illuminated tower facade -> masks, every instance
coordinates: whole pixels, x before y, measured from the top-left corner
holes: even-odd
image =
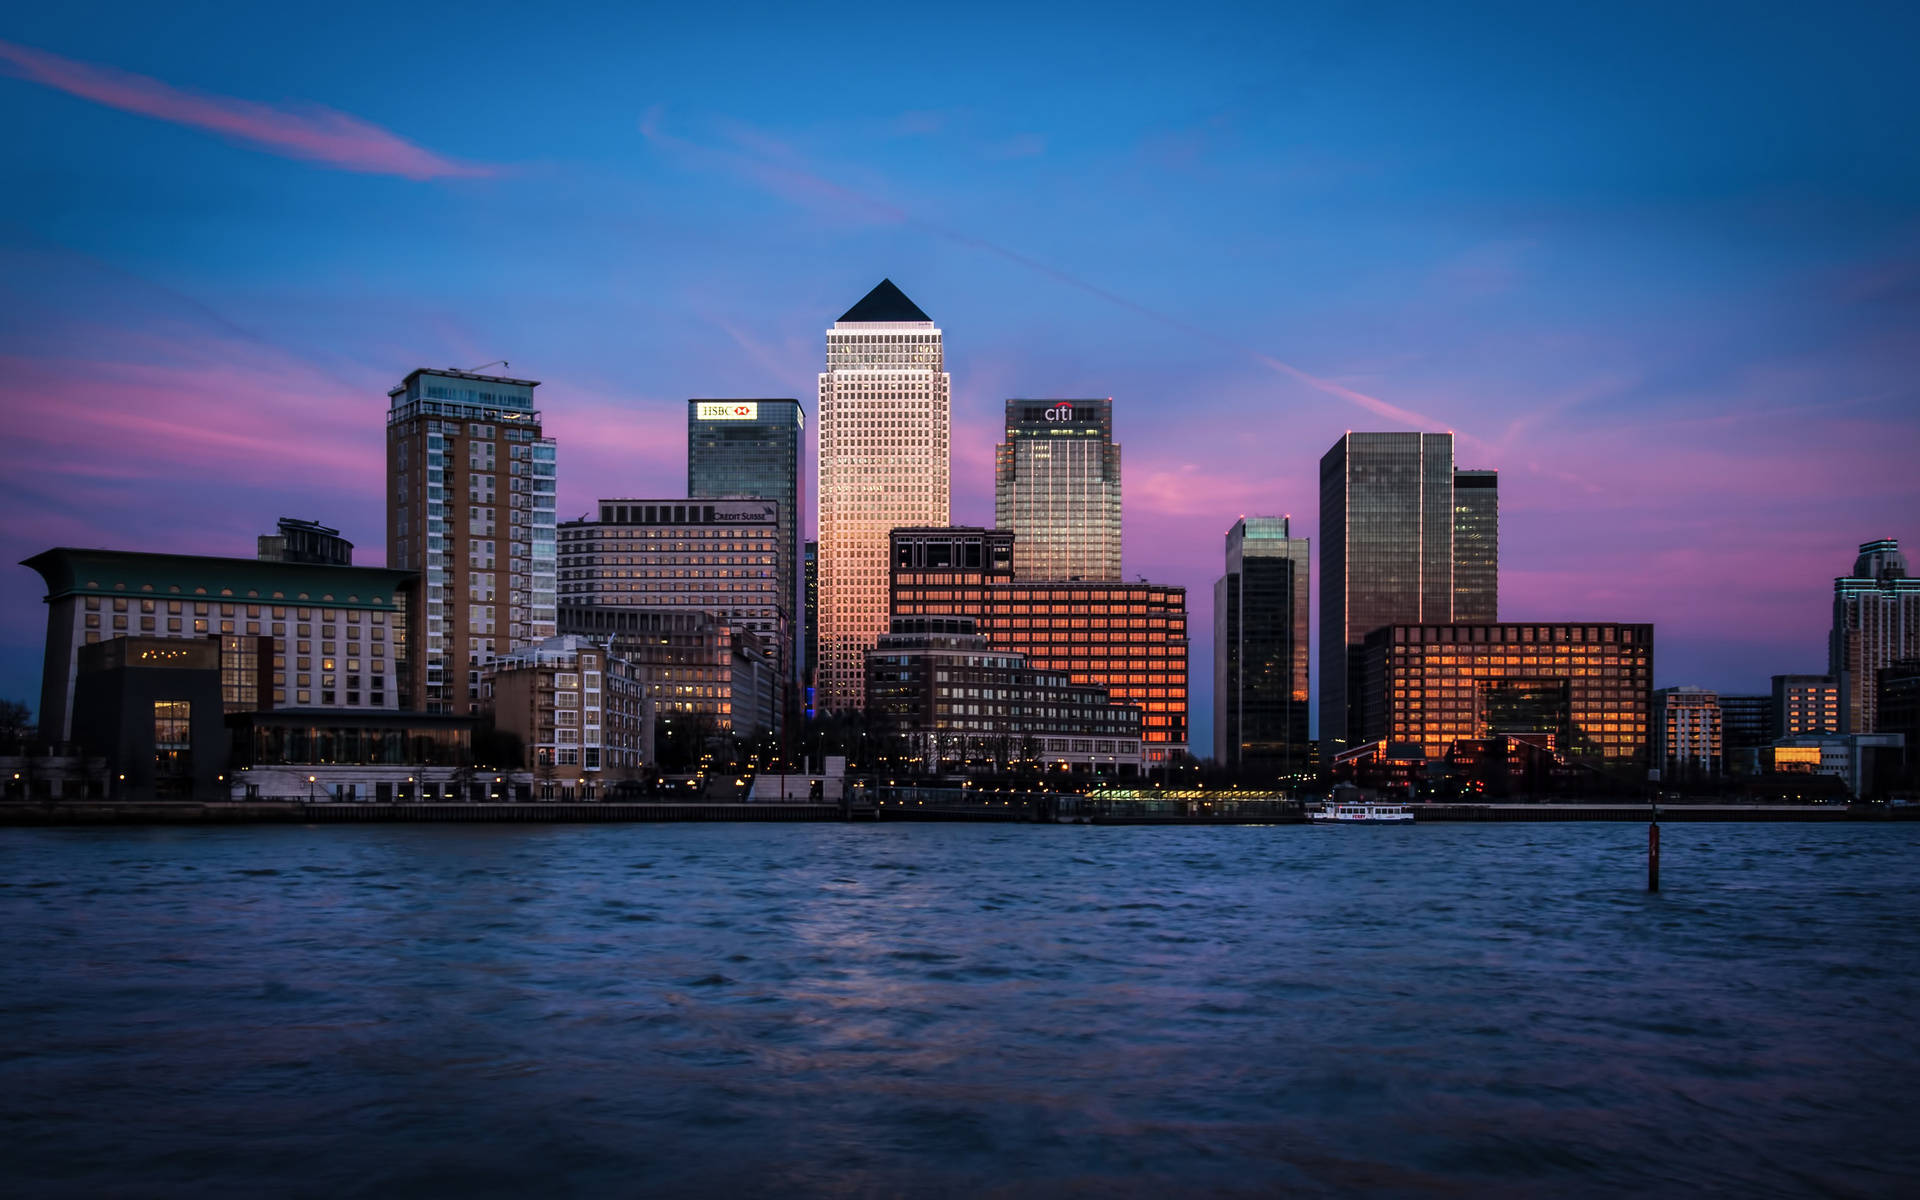
[[[819,375],[818,554],[818,640],[817,709],[830,712],[863,708],[865,694],[864,655],[889,628],[889,533],[896,528],[947,525],[950,515],[950,379],[945,371],[941,329],[890,280],[884,280],[841,317],[827,333],[827,369]]]
[[[1911,577],[1896,539],[1887,538],[1861,544],[1851,575],[1834,579],[1833,617],[1829,650],[1829,674],[1838,681],[1840,732],[1853,734],[1878,732],[1877,683],[1880,670],[1902,660],[1920,658],[1920,578]]]

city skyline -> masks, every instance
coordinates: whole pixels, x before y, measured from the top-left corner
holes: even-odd
[[[876,113],[831,81],[804,112],[787,112],[778,82],[720,97],[671,62],[651,81],[526,105],[512,88],[449,105],[377,86],[365,69],[400,31],[330,48],[265,15],[237,23],[263,52],[237,57],[132,11],[115,23],[45,12],[0,28],[0,99],[17,118],[6,257],[11,562],[58,544],[241,555],[282,514],[341,528],[363,564],[381,563],[379,394],[413,367],[514,360],[501,372],[543,379],[544,432],[560,445],[560,520],[588,512],[600,496],[677,494],[688,397],[808,395],[824,322],[885,275],[940,317],[953,384],[954,524],[992,523],[992,448],[1007,397],[1111,395],[1128,460],[1126,574],[1186,587],[1194,603],[1192,664],[1208,662],[1218,538],[1238,516],[1285,512],[1318,539],[1313,457],[1344,430],[1455,430],[1461,465],[1500,470],[1503,616],[1651,621],[1662,631],[1656,683],[1760,694],[1772,675],[1824,670],[1833,581],[1868,539],[1920,543],[1912,358],[1915,179],[1883,153],[1901,134],[1859,98],[1900,96],[1889,37],[1857,38],[1845,65],[1802,61],[1803,40],[1779,24],[1747,23],[1742,55],[1705,54],[1720,26],[1705,14],[1679,17],[1645,50],[1606,30],[1579,31],[1599,60],[1643,66],[1647,112],[1694,115],[1635,133],[1597,90],[1559,89],[1542,120],[1525,115],[1548,75],[1585,70],[1546,26],[1515,27],[1453,57],[1314,59],[1315,28],[1213,46],[1205,19],[1158,46],[1173,86],[1096,82],[1079,106],[1029,60],[1001,59],[1014,86],[1003,100],[941,72]],[[0,686],[32,699],[45,627],[37,580],[17,567],[0,595]],[[1345,100],[1389,60],[1433,109],[1397,135]],[[601,51],[559,28],[517,38],[516,70]],[[498,36],[434,25],[478,71],[506,63]],[[1488,132],[1446,164],[1419,140],[1474,121]],[[1194,744],[1209,745],[1209,672],[1193,665]],[[1116,220],[1091,220],[1073,197],[1096,174]],[[1764,119],[1730,137],[1715,116],[1740,103]],[[676,30],[697,63],[721,32]],[[772,48],[751,39],[732,60],[767,68]],[[359,123],[300,124],[311,105]],[[1295,74],[1298,93],[1271,91],[1275,72]]]

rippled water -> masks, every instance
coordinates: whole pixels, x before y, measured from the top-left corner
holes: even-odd
[[[1174,829],[828,824],[0,831],[0,1152],[15,1194],[391,1195],[1150,1193],[1504,1195],[1667,1193],[1893,1195],[1920,1174],[1914,1070],[1920,1067],[1920,827],[1666,825],[1663,893],[1645,894],[1643,825]]]

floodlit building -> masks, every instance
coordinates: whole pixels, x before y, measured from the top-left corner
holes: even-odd
[[[754,631],[735,627],[726,617],[692,608],[648,608],[563,604],[558,609],[562,631],[610,648],[613,655],[631,664],[654,714],[661,719],[686,719],[711,733],[731,732],[745,739],[774,732],[781,682],[771,650]]]
[[[387,550],[389,566],[422,576],[423,604],[412,667],[414,704],[426,712],[475,713],[482,704],[482,677],[496,656],[555,635],[555,443],[542,435],[541,415],[534,405],[535,381],[447,370],[418,369],[391,391],[387,427]]]
[[[1113,442],[1112,398],[1094,399],[1007,399],[1003,442],[996,447],[995,525],[1015,534],[1015,576],[1024,580],[1118,580],[1121,575],[1122,498],[1120,447]]]
[[[1310,558],[1310,539],[1291,537],[1289,517],[1240,518],[1226,535],[1225,572],[1214,586],[1214,759],[1221,767],[1249,776],[1280,778],[1309,770],[1308,758]]]
[[[889,280],[884,280],[837,320],[827,334],[827,365],[819,377],[819,452],[817,514],[819,553],[819,648],[816,705],[828,712],[860,708],[864,702],[864,655],[888,629],[888,536],[898,527],[944,525],[949,519],[950,379],[944,369],[942,330]]]

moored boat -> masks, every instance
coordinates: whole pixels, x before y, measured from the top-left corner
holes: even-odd
[[[1311,821],[1330,823],[1412,823],[1415,819],[1414,813],[1405,806],[1359,802],[1330,803],[1310,814]]]

